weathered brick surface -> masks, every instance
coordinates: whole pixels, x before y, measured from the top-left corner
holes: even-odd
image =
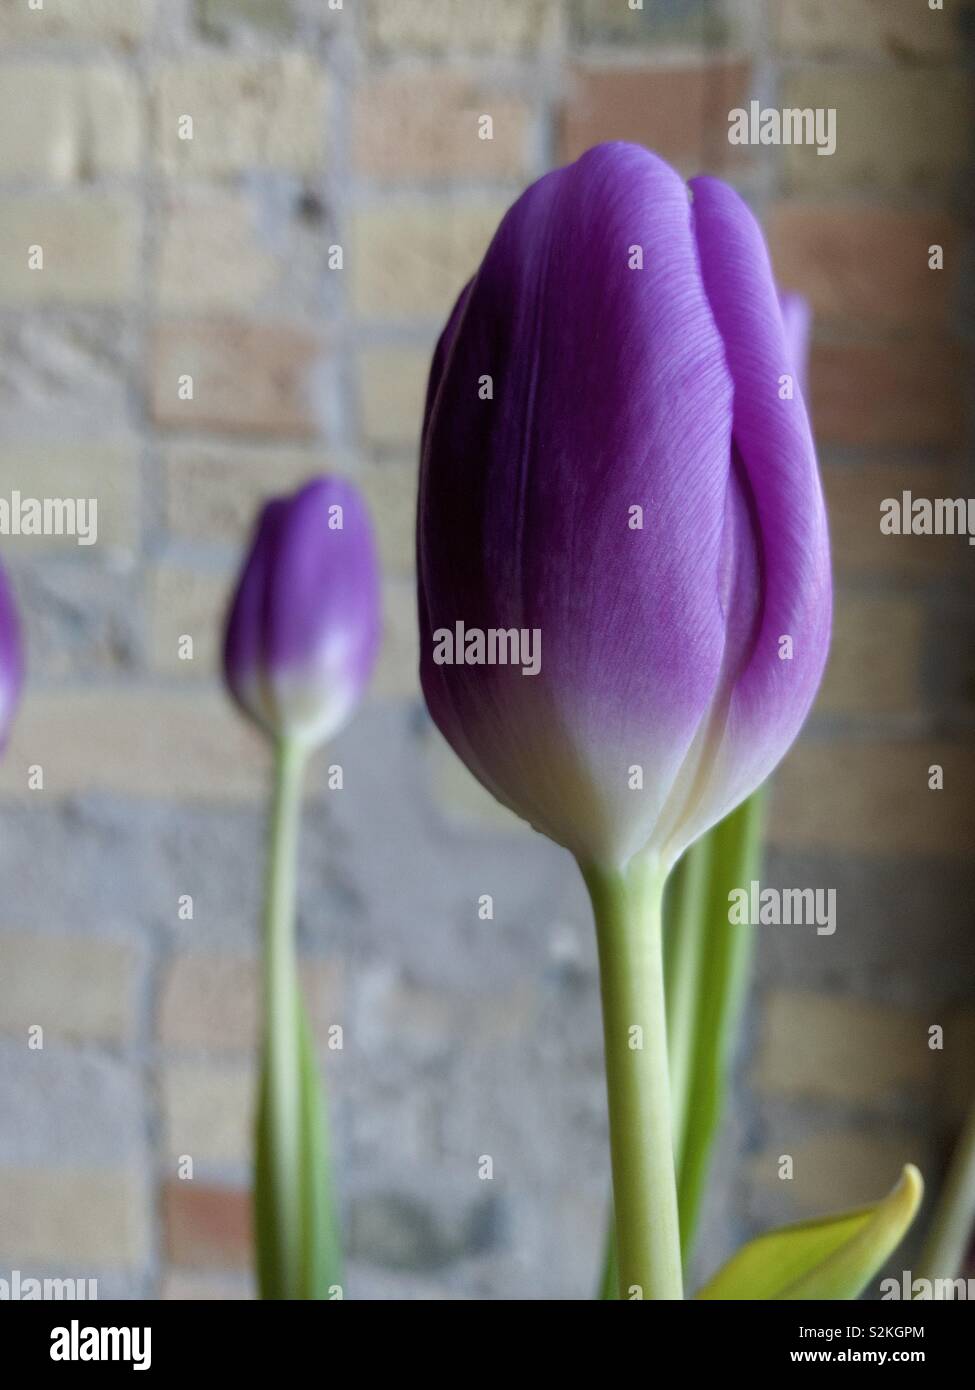
[[[322,70],[310,59],[295,51],[268,60],[217,56],[165,64],[157,75],[154,112],[154,130],[158,162],[166,174],[224,175],[252,167],[277,168],[299,173],[317,170],[323,161],[326,89]],[[192,138],[180,138],[180,121],[185,115],[193,118]]]
[[[495,0],[490,6],[478,7],[461,0],[366,0],[365,9],[367,38],[371,46],[383,56],[395,56],[412,51],[434,54],[455,50],[480,56],[527,53],[539,48],[552,33],[561,16],[558,0]]]
[[[871,329],[943,330],[950,324],[958,284],[961,246],[957,228],[948,218],[929,212],[855,206],[839,206],[784,202],[771,209],[767,231],[779,283],[802,293],[811,303],[818,325],[841,325],[860,331]],[[944,270],[929,268],[932,246],[944,248]]]
[[[353,304],[363,316],[376,318],[421,317],[443,320],[466,282],[474,273],[506,208],[497,202],[471,206],[450,201],[440,204],[391,204],[387,201],[358,211],[352,219],[350,256]]]
[[[33,182],[69,183],[79,179],[134,172],[142,156],[142,115],[137,82],[123,70],[105,65],[80,66],[45,64],[7,65],[0,91],[0,126],[5,134],[0,150],[0,179],[21,179]]]
[[[902,500],[905,490],[915,497],[932,499],[960,496],[964,488],[957,469],[937,466],[916,467],[907,462],[891,461],[824,465],[823,475],[829,518],[834,570],[846,576],[923,580],[947,575],[964,563],[967,553],[964,540],[950,537],[885,534],[881,531],[881,505],[886,499]]]
[[[308,330],[286,325],[263,325],[232,319],[197,321],[181,319],[161,323],[155,335],[151,403],[153,418],[162,426],[188,430],[293,437],[311,437],[317,430],[314,393],[323,351],[321,340]],[[181,378],[192,377],[192,399],[180,398]]]
[[[651,49],[662,45],[685,44],[696,49],[700,46],[741,46],[754,41],[757,26],[762,20],[762,7],[758,0],[681,0],[676,4],[656,4],[649,0],[638,10],[627,3],[611,4],[603,0],[567,0],[572,20],[572,35],[580,44],[598,46],[619,45],[625,49],[634,43]]]
[[[370,687],[370,695],[375,699],[420,698],[418,667],[419,661],[416,615],[416,585],[410,580],[389,579],[383,586],[383,638],[375,672]]]
[[[293,34],[299,15],[300,0],[198,0],[201,22],[205,32],[224,38],[231,37],[239,32],[254,33],[269,38],[279,39]],[[323,0],[322,10],[327,4],[327,0]]]
[[[5,197],[0,205],[0,303],[8,305],[116,305],[132,298],[137,290],[140,217],[138,205],[130,195],[101,193]],[[41,248],[42,262],[38,259],[34,247]],[[39,268],[31,268],[31,257]]]
[[[239,311],[253,307],[272,283],[278,266],[271,248],[259,230],[255,207],[245,196],[222,189],[173,190],[168,195],[164,206],[157,281],[160,305],[166,310],[226,309]]]
[[[581,66],[571,72],[560,134],[560,149],[563,160],[574,159],[595,143],[613,140],[628,140],[644,144],[683,169],[696,173],[703,167],[718,168],[742,159],[741,148],[728,144],[728,110],[744,105],[749,94],[750,67],[746,61],[732,60],[686,66],[653,67]]]
[[[818,712],[859,715],[863,717],[918,713],[922,702],[921,678],[922,646],[926,615],[923,605],[911,598],[868,598],[841,591],[836,605],[829,663],[817,705]]]
[[[212,677],[220,672],[224,619],[232,592],[232,581],[226,576],[168,565],[155,569],[150,580],[150,648],[152,663],[156,668],[189,679]]]
[[[26,1041],[29,1027],[40,1024],[46,1037],[117,1043],[130,1041],[136,1030],[138,970],[137,952],[133,943],[81,937],[41,936],[8,931],[0,935],[0,1031]]]
[[[228,1164],[245,1166],[252,1140],[255,1085],[250,1065],[180,1062],[167,1065],[162,1080],[163,1106],[165,1128],[164,1151],[173,1169],[183,1156],[192,1158],[194,1166],[194,1180],[211,1165]]]
[[[935,81],[928,72],[907,70],[880,70],[825,66],[793,73],[782,83],[781,106],[796,108],[833,108],[836,112],[836,152],[821,157],[814,146],[792,145],[781,148],[785,175],[789,188],[820,197],[835,190],[891,192],[906,190],[921,196],[943,198],[957,178],[956,142],[963,141],[972,121],[973,101],[970,85],[963,73],[950,70],[939,73]]]
[[[775,783],[775,813],[770,822],[770,837],[774,844],[808,848],[826,848],[845,853],[882,854],[913,853],[971,858],[975,852],[975,826],[969,789],[975,770],[975,754],[969,744],[869,743],[838,741],[827,744],[808,742],[792,750],[781,767]],[[944,768],[944,789],[928,789],[929,768],[938,765]]]
[[[366,442],[379,447],[417,447],[430,361],[429,351],[421,348],[391,346],[364,351],[359,358],[359,401],[361,426]]]
[[[57,693],[35,692],[20,712],[0,774],[0,798],[57,800],[82,792],[101,792],[127,797],[175,802],[194,800],[222,803],[259,798],[266,786],[264,745],[222,698],[190,692],[184,695],[130,687]],[[36,764],[44,769],[44,790],[28,790],[28,768]]]
[[[129,45],[146,35],[159,0],[73,0],[70,5],[47,3],[42,9],[30,8],[25,0],[3,0],[0,4],[0,38],[22,40],[35,43],[47,40],[101,40]]]
[[[200,1049],[215,1053],[250,1053],[256,1045],[260,1034],[260,969],[256,958],[220,955],[199,951],[175,957],[166,971],[160,1005],[158,1026],[160,1042],[171,1049]],[[310,1019],[321,1046],[327,1045],[329,1028],[344,1021],[340,962],[305,961],[301,964],[301,981]]]
[[[122,1266],[138,1266],[147,1258],[149,1239],[145,1174],[107,1165],[95,1170],[37,1167],[27,1169],[12,1167],[0,1168],[0,1244],[6,1256],[44,1268],[70,1268],[77,1277],[91,1277],[85,1271]]]
[[[9,500],[16,490],[25,498],[94,499],[97,503],[97,539],[92,546],[79,546],[77,535],[8,535],[3,537],[3,555],[26,558],[51,552],[76,557],[111,550],[129,552],[135,547],[138,535],[138,455],[135,441],[110,438],[96,444],[86,441],[74,444],[13,440],[0,451],[0,495]],[[76,526],[81,515],[75,510]]]
[[[951,448],[961,443],[965,425],[963,390],[966,356],[960,344],[950,339],[915,335],[910,338],[875,342],[824,342],[814,345],[810,373],[813,422],[819,442],[829,444],[899,447],[921,446]]]
[[[762,1042],[756,1064],[755,1080],[763,1089],[792,1096],[860,1104],[869,1109],[888,1109],[906,1096],[921,1097],[933,1078],[935,1053],[928,1047],[927,1022],[921,1015],[863,1000],[782,991],[773,995],[767,1002]],[[847,920],[842,901],[837,900],[837,932],[855,929],[855,922]]]
[[[469,179],[514,179],[524,175],[528,166],[531,113],[529,104],[521,97],[499,91],[495,83],[479,80],[468,71],[427,72],[423,79],[424,101],[417,103],[417,76],[407,73],[372,74],[356,91],[353,109],[353,158],[361,174],[385,181]],[[481,117],[491,116],[490,138]]]
[[[779,45],[786,54],[826,59],[853,53],[871,59],[885,59],[889,62],[911,64],[921,60],[944,59],[958,53],[960,43],[956,7],[950,1],[941,12],[915,0],[846,0],[839,6],[828,0],[779,0],[776,9]]]
[[[317,447],[210,443],[173,444],[165,453],[166,524],[174,535],[190,541],[243,544],[253,527],[257,510],[270,495],[291,491],[318,472],[331,471],[329,461]]]
[[[206,1185],[198,1181],[181,1181],[174,1179],[164,1188],[165,1235],[167,1254],[174,1265],[192,1268],[248,1268],[250,1261],[250,1197],[245,1190]]]

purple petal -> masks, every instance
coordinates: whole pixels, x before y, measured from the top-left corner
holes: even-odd
[[[725,496],[731,464],[731,381],[699,274],[687,189],[667,164],[635,146],[609,144],[540,180],[508,212],[437,353],[423,447],[418,524],[422,681],[429,706],[443,733],[486,785],[552,837],[580,853],[624,859],[646,841],[708,704],[719,668],[724,626],[718,592]],[[540,629],[542,672],[529,678],[513,667],[436,666],[431,634],[459,620],[471,627]],[[627,776],[634,763],[645,767],[645,791],[632,790]],[[493,379],[494,400],[479,400],[477,388],[486,375]],[[643,508],[643,530],[629,529],[632,507]],[[632,246],[642,249],[643,269],[631,268]],[[583,803],[592,808],[583,828],[577,824]]]
[[[24,656],[20,625],[12,589],[5,572],[0,565],[0,751],[5,747],[24,678]]]
[[[323,478],[311,482],[290,498],[273,500],[263,509],[228,619],[225,646],[225,669],[229,687],[244,709],[273,733],[295,733],[314,743],[332,735],[346,719],[363,691],[374,664],[381,632],[378,569],[371,527],[363,498],[349,481]]]

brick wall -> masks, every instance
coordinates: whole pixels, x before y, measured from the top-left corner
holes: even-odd
[[[781,280],[809,295],[818,315],[811,390],[831,511],[838,590],[834,655],[814,719],[777,778],[766,883],[837,889],[837,934],[760,928],[757,977],[701,1260],[711,1266],[754,1227],[877,1195],[909,1156],[936,1180],[972,1081],[975,1010],[971,554],[961,541],[880,536],[879,501],[906,488],[931,497],[971,493],[961,266],[967,207],[961,173],[970,120],[959,0],[748,0],[564,0],[257,0],[0,0],[0,492],[99,497],[99,545],[6,538],[1,545],[27,618],[31,682],[0,777],[0,1270],[98,1277],[102,1296],[247,1297],[247,1172],[265,756],[224,700],[214,673],[221,611],[256,501],[324,467],[356,475],[375,509],[385,570],[386,646],[369,701],[333,752],[346,768],[346,789],[330,794],[316,765],[304,834],[300,931],[314,1019],[345,1025],[345,1052],[324,1052],[350,1252],[351,1296],[588,1296],[594,1277],[608,1178],[593,944],[585,900],[570,862],[490,803],[431,732],[418,698],[411,568],[416,436],[427,361],[439,323],[505,207],[529,179],[601,138],[626,137],[650,144],[688,174],[703,168],[731,177],[764,216]],[[729,146],[727,110],[750,101],[837,108],[838,152]],[[493,115],[494,141],[476,139],[476,116]],[[494,895],[495,922],[478,922],[476,901]],[[928,270],[929,244],[945,246],[945,270]],[[944,791],[926,789],[933,762],[945,766]],[[795,1180],[778,1180],[780,1154],[795,1156]],[[43,246],[44,271],[28,270],[26,247]],[[931,1024],[945,1027],[943,1052],[926,1047]],[[482,1153],[494,1156],[494,1181],[476,1178]],[[41,764],[44,790],[28,790],[27,767]],[[179,1180],[178,1156],[193,1156],[193,1181]],[[182,635],[194,637],[194,660],[177,658]]]

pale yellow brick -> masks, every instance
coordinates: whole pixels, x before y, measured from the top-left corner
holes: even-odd
[[[166,174],[223,174],[264,167],[303,173],[318,171],[323,164],[326,94],[324,73],[312,59],[295,52],[269,58],[219,56],[166,64],[157,75],[155,97],[155,135],[158,161]],[[180,139],[180,119],[186,115],[193,119],[193,139]]]
[[[175,566],[166,565],[155,568],[150,580],[150,647],[152,664],[157,669],[190,679],[213,676],[219,673],[226,611],[232,590],[232,582],[223,576]],[[186,638],[192,639],[192,649],[187,642]]]
[[[910,62],[920,59],[946,59],[960,49],[959,28],[951,11],[955,8],[953,0],[942,10],[934,10],[924,0],[806,0],[780,0],[774,11],[777,15],[779,47],[787,53],[805,56],[826,57],[843,54]]]
[[[251,534],[260,507],[272,496],[288,493],[318,473],[337,471],[319,449],[302,446],[254,446],[195,443],[171,447],[165,454],[165,472],[167,523],[173,534],[192,541],[210,540],[243,545]]]
[[[131,944],[77,936],[67,937],[17,933],[0,933],[0,1027],[4,1032],[25,1037],[30,1026],[41,1025],[46,1039],[59,1037],[113,1043],[127,1042],[134,1034],[137,973],[137,956]]]
[[[198,801],[215,804],[262,801],[267,791],[267,751],[264,741],[222,696],[113,687],[61,693],[35,691],[21,706],[0,772],[0,799],[45,803],[83,792],[108,792],[137,799]],[[28,767],[40,763],[44,773],[44,790],[28,790]]]
[[[149,1253],[149,1199],[144,1175],[125,1170],[92,1172],[70,1169],[7,1169],[0,1170],[0,1250],[8,1261],[15,1258],[23,1269],[30,1262],[49,1269],[78,1268],[78,1277],[91,1277],[85,1271],[138,1266]]]
[[[445,201],[441,203],[390,203],[358,210],[352,217],[348,261],[351,274],[353,304],[358,313],[367,317],[392,318],[413,316],[443,319],[478,266],[508,204],[502,201],[478,204]]]
[[[163,308],[200,310],[218,308],[241,310],[253,307],[274,282],[277,269],[275,257],[259,234],[252,203],[240,193],[218,189],[169,192],[164,208],[158,267],[158,299]]]
[[[827,670],[817,705],[820,712],[869,715],[917,712],[921,701],[920,682],[921,648],[924,625],[924,606],[910,598],[871,598],[840,595],[835,607],[832,643]]]
[[[415,552],[415,518],[417,483],[417,463],[413,458],[366,462],[357,478],[368,503],[376,531],[383,570],[387,574],[413,574]]]
[[[103,66],[75,66],[48,64],[7,64],[0,85],[0,128],[4,132],[0,148],[0,177],[60,183],[106,174],[130,173],[138,167],[142,140],[141,106],[137,82],[122,68]]]
[[[804,742],[791,751],[777,773],[773,787],[773,813],[769,822],[769,836],[774,844],[805,849],[834,849],[842,853],[895,854],[971,857],[975,852],[975,829],[971,788],[975,779],[975,752],[964,744],[862,743],[845,740],[827,744]],[[928,789],[929,766],[943,766],[944,790]]]
[[[934,1074],[925,1020],[912,1012],[859,999],[779,990],[768,1001],[756,1074],[758,1085],[766,1091],[794,1096],[841,1101],[882,1108],[907,1095],[918,1096]],[[854,923],[844,923],[842,899],[837,902],[837,931],[853,927]]]
[[[453,49],[480,54],[513,54],[531,51],[556,40],[560,31],[562,8],[558,0],[491,0],[491,4],[479,4],[466,0],[366,0],[367,35],[371,45],[384,53],[397,56],[406,51],[412,50],[439,54]]]
[[[85,193],[10,197],[0,201],[0,303],[92,305],[122,303],[137,293],[141,221],[137,200],[122,194]],[[44,268],[30,268],[31,247],[41,247]]]
[[[370,72],[355,93],[353,109],[353,151],[357,172],[382,180],[517,179],[527,174],[531,117],[529,103],[471,72],[440,72],[430,69],[419,79],[415,72]],[[482,117],[491,117],[491,139],[482,136]]]
[[[933,82],[930,73],[913,70],[857,70],[821,67],[796,71],[782,82],[781,107],[836,109],[836,150],[831,156],[818,156],[816,145],[788,145],[781,150],[789,187],[819,197],[837,188],[894,190],[906,187],[920,194],[938,193],[950,186],[957,172],[957,150],[964,145],[975,105],[966,73],[943,70]]]
[[[29,8],[28,0],[0,0],[0,40],[14,39],[34,42],[46,39],[100,40],[128,45],[134,43],[146,34],[155,12],[158,0],[47,0],[42,9]]]
[[[12,505],[14,491],[19,491],[22,499],[94,499],[97,503],[97,541],[92,545],[79,545],[75,535],[2,535],[4,554],[29,556],[37,551],[54,550],[98,557],[106,550],[130,552],[137,542],[138,470],[138,444],[121,438],[100,443],[50,444],[11,440],[0,451],[0,499]],[[75,524],[81,519],[76,507]]]
[[[404,579],[391,579],[384,582],[382,595],[383,611],[383,637],[376,668],[369,686],[369,694],[374,699],[419,698],[417,613],[415,583]]]
[[[897,1183],[905,1164],[912,1163],[924,1169],[925,1141],[912,1131],[885,1126],[882,1134],[866,1133],[859,1129],[841,1129],[834,1122],[827,1131],[808,1138],[793,1141],[787,1133],[771,1136],[767,1150],[750,1164],[753,1177],[762,1187],[779,1190],[797,1216],[824,1215],[876,1202],[884,1197]],[[787,1154],[793,1158],[793,1179],[779,1179],[779,1158]]]
[[[213,1053],[252,1052],[259,1040],[261,1011],[261,967],[256,959],[199,952],[177,956],[169,965],[163,984],[159,1015],[159,1035],[163,1045],[176,1048],[196,1048]],[[338,961],[304,961],[300,965],[301,987],[315,1035],[321,1048],[329,1042],[328,1028],[343,1023],[341,965]]]
[[[224,317],[218,320],[170,320],[157,324],[154,336],[150,406],[153,419],[162,426],[192,430],[220,430],[234,434],[255,434],[297,438],[310,437],[317,433],[316,394],[324,349],[318,335],[286,323],[257,323]],[[181,388],[185,378],[192,378],[192,399],[181,397]]]
[[[175,1169],[176,1160],[185,1155],[204,1165],[246,1162],[250,1155],[252,1143],[255,1082],[250,1064],[222,1064],[180,1062],[168,1065],[163,1072],[162,1089],[166,1159]]]
[[[432,350],[408,347],[365,349],[360,355],[360,405],[362,429],[368,443],[382,447],[407,446],[417,448],[422,422],[422,415]]]

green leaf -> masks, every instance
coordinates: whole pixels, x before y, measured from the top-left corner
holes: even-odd
[[[923,1195],[923,1181],[917,1168],[908,1164],[893,1191],[878,1204],[839,1215],[803,1222],[764,1234],[741,1249],[696,1295],[699,1300],[855,1300],[901,1241],[916,1214]]]

